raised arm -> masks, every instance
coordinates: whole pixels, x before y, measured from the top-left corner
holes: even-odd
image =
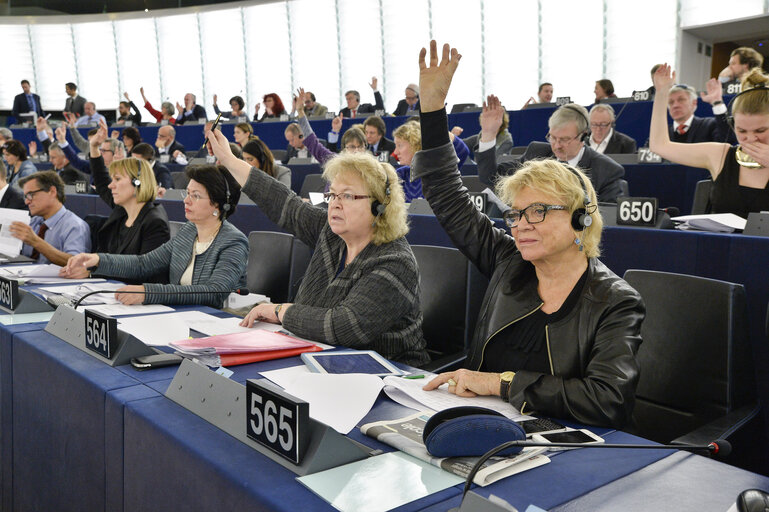
[[[675,82],[675,74],[669,65],[665,64],[658,68],[653,77],[656,93],[653,106],[650,130],[650,149],[664,158],[678,164],[708,169],[714,180],[719,173],[729,146],[721,143],[675,143],[670,140],[667,123],[667,106],[670,89]]]

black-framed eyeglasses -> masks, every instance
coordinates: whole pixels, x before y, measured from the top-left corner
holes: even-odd
[[[38,189],[24,194],[24,198],[29,201],[33,201],[35,194],[39,193],[44,191],[44,189]]]
[[[548,143],[557,143],[562,145],[566,145],[579,138],[584,134],[580,133],[573,137],[555,137],[548,133],[545,137]]]
[[[611,122],[607,122],[599,123],[595,122],[597,123],[592,123],[591,122],[590,127],[594,129],[597,128],[608,128],[612,124]]]
[[[344,193],[338,194],[331,192],[327,192],[323,195],[325,203],[330,203],[334,200],[337,199],[344,204],[349,203],[355,200],[365,199],[371,197],[368,195],[357,195],[348,193]]]
[[[518,225],[522,216],[524,216],[529,224],[534,224],[544,222],[547,212],[551,210],[567,210],[566,206],[560,205],[553,205],[541,203],[533,203],[522,210],[514,209],[509,210],[502,215],[508,227],[512,228]]]

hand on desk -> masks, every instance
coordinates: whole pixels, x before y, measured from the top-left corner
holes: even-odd
[[[63,266],[59,271],[59,277],[65,278],[76,279],[85,279],[90,277],[90,273],[87,268],[88,267],[82,266],[74,267],[70,269],[68,266]]]
[[[448,392],[461,397],[470,397],[491,395],[492,396],[499,396],[500,388],[500,374],[496,373],[471,371],[465,369],[462,369],[451,372],[441,373],[422,388],[427,391],[436,389],[441,385],[445,383],[449,383]]]
[[[144,292],[145,290],[143,285],[130,285],[117,289],[114,297],[123,304],[126,305],[134,305],[143,303],[145,296]],[[142,292],[140,293],[120,293],[122,292]]]
[[[271,323],[280,324],[287,309],[291,307],[292,304],[282,304],[278,316],[275,312],[277,305],[270,303],[263,303],[254,307],[239,324],[240,326],[253,327],[254,323],[259,321],[263,321]]]
[[[87,275],[87,269],[89,268],[98,266],[99,262],[99,258],[98,254],[90,253],[80,253],[70,258],[67,263],[59,272],[59,277],[72,278],[81,278],[84,269]]]

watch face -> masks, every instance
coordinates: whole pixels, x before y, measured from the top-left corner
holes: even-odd
[[[509,371],[507,371],[502,373],[500,377],[501,381],[507,382],[511,382],[512,381],[515,374],[516,373]]]

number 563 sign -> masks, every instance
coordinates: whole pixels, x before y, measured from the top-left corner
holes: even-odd
[[[246,434],[250,438],[296,464],[300,464],[310,440],[309,409],[309,403],[298,400],[281,389],[262,380],[248,379],[246,387],[247,420]]]

